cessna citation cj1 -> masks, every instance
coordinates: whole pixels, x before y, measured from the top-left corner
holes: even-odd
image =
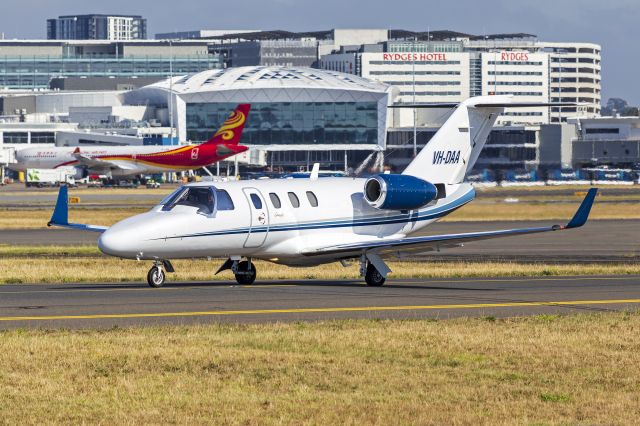
[[[250,104],[239,104],[211,139],[201,145],[192,145],[162,150],[155,146],[99,147],[75,147],[33,148],[20,150],[16,154],[16,164],[10,167],[18,171],[33,168],[53,169],[68,166],[73,166],[80,170],[78,174],[81,178],[85,170],[90,174],[104,174],[114,176],[127,176],[189,170],[208,166],[231,156],[247,151],[248,147],[238,144],[250,110]]]
[[[227,258],[218,271],[230,269],[239,284],[252,284],[257,276],[252,259],[259,259],[292,266],[306,266],[358,259],[361,273],[369,286],[381,286],[391,271],[384,261],[386,257],[460,246],[469,241],[577,228],[585,223],[596,195],[596,189],[590,190],[573,218],[565,225],[456,234],[420,236],[411,235],[473,200],[475,196],[474,188],[463,179],[473,166],[497,117],[506,107],[515,105],[508,96],[472,97],[459,104],[450,117],[402,174],[380,174],[367,179],[346,177],[297,179],[253,180],[218,183],[194,183],[180,187],[149,212],[126,219],[109,228],[68,222],[67,188],[61,188],[50,225],[101,232],[98,245],[104,254],[127,259],[149,260],[154,263],[147,276],[150,287],[161,287],[165,281],[165,272],[173,272],[171,259],[192,258]]]

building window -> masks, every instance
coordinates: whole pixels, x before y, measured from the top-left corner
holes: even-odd
[[[619,134],[619,128],[586,128],[586,134]]]
[[[27,144],[28,142],[28,133],[24,132],[4,132],[4,143],[7,144]]]
[[[243,133],[241,143],[252,145],[283,145],[302,144],[306,145],[335,144],[378,144],[378,111],[377,102],[286,102],[262,103],[258,102],[251,105],[251,111]],[[207,140],[228,117],[229,113],[236,107],[236,103],[189,103],[186,110],[187,139],[193,142],[201,142]]]

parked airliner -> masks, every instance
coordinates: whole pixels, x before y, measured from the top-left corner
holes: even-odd
[[[473,200],[476,192],[464,179],[473,166],[497,118],[505,107],[530,106],[535,104],[515,104],[510,96],[488,96],[471,98],[459,104],[436,134],[401,174],[382,174],[367,178],[335,177],[317,178],[317,172],[306,179],[251,180],[216,183],[195,183],[180,187],[148,212],[124,220],[109,228],[68,222],[67,188],[62,187],[49,225],[102,232],[98,244],[102,253],[121,258],[153,261],[146,280],[151,287],[164,285],[166,272],[174,272],[171,259],[192,258],[227,258],[218,271],[230,269],[239,284],[252,284],[256,278],[255,258],[292,266],[307,266],[335,262],[359,261],[361,274],[369,286],[383,285],[390,270],[384,259],[393,256],[460,246],[469,241],[577,228],[585,224],[596,195],[596,189],[591,189],[568,225],[415,237],[411,235]]]
[[[248,150],[250,148],[238,144],[250,110],[250,104],[239,104],[217,132],[205,143],[198,145],[189,145],[176,148],[161,148],[157,146],[95,147],[72,147],[28,148],[16,152],[16,164],[12,164],[11,168],[19,171],[33,168],[44,169],[55,169],[61,167],[73,166],[79,169],[78,178],[86,173],[109,175],[115,177],[192,170],[207,166]]]

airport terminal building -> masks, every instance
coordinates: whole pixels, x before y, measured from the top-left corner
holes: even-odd
[[[238,103],[251,103],[251,111],[242,141],[258,150],[275,153],[270,157],[273,165],[318,161],[343,165],[349,153],[361,151],[381,151],[385,148],[389,113],[388,107],[394,100],[397,91],[391,86],[364,78],[331,71],[306,68],[252,66],[208,71],[175,78],[126,93],[124,99],[127,104],[165,105],[168,95],[173,101],[172,110],[178,138],[183,142],[199,143],[209,139],[212,131],[219,126]]]

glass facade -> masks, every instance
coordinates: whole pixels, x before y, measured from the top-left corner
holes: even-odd
[[[116,58],[117,57],[64,57],[20,56],[16,57],[0,56],[0,87],[6,87],[14,89],[48,88],[51,78],[60,77],[170,77],[170,58],[149,56]],[[174,57],[172,65],[174,75],[197,73],[205,70],[221,68],[222,64],[220,56],[203,55],[191,57],[179,56]]]
[[[253,145],[319,144],[378,144],[378,111],[376,102],[303,102],[261,103],[251,103],[251,111],[240,143]],[[194,142],[201,142],[210,138],[212,134],[225,120],[231,111],[236,107],[236,103],[188,103],[186,109],[187,140]]]

